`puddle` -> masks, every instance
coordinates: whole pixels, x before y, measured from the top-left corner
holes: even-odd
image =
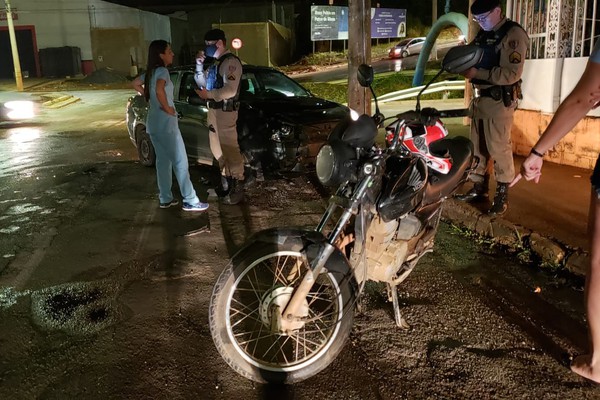
[[[21,292],[16,291],[13,287],[4,287],[0,289],[0,309],[8,308],[14,305],[17,301],[19,297],[24,296],[29,294],[29,291]]]
[[[7,227],[0,229],[0,233],[5,234],[10,234],[19,231],[20,227],[18,226],[10,226],[8,227]]]
[[[43,209],[42,208],[42,207],[29,203],[25,203],[25,204],[14,206],[9,209],[7,213],[7,214],[16,215],[28,213],[33,212],[37,212]]]

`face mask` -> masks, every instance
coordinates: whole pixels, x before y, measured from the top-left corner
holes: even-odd
[[[218,49],[216,44],[206,45],[205,52],[206,56],[210,57],[214,57],[214,56]]]

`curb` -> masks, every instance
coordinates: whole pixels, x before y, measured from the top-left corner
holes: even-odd
[[[56,109],[61,108],[74,103],[81,100],[80,98],[72,96],[73,95],[63,95],[44,102],[41,104],[45,107],[52,109]]]
[[[442,212],[442,218],[446,221],[457,226],[465,228],[508,248],[516,253],[529,253],[539,260],[540,267],[564,269],[573,274],[584,278],[591,260],[588,252],[578,248],[571,247],[559,242],[552,238],[546,237],[521,226],[501,218],[493,218],[483,213],[472,205],[453,199],[447,199]]]

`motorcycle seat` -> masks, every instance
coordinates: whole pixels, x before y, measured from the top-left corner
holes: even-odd
[[[437,155],[450,155],[452,162],[452,166],[449,172],[446,174],[439,173],[431,169],[429,170],[430,177],[425,191],[423,203],[425,205],[434,203],[443,198],[450,196],[458,187],[461,182],[465,180],[467,176],[466,172],[471,166],[474,151],[472,142],[468,139],[464,137],[456,137],[454,138],[445,138],[434,142],[429,145],[430,153]]]

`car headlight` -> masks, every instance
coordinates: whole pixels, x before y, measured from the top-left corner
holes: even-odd
[[[31,101],[9,101],[5,103],[4,102],[4,106],[7,118],[12,120],[27,119],[35,117],[34,103]]]
[[[348,181],[352,177],[355,168],[356,154],[352,147],[341,141],[336,140],[322,146],[317,156],[316,163],[316,173],[319,180],[324,186],[337,186],[344,182]]]
[[[273,133],[278,135],[281,137],[286,137],[290,136],[293,132],[293,126],[285,123],[283,123],[274,129]]]

